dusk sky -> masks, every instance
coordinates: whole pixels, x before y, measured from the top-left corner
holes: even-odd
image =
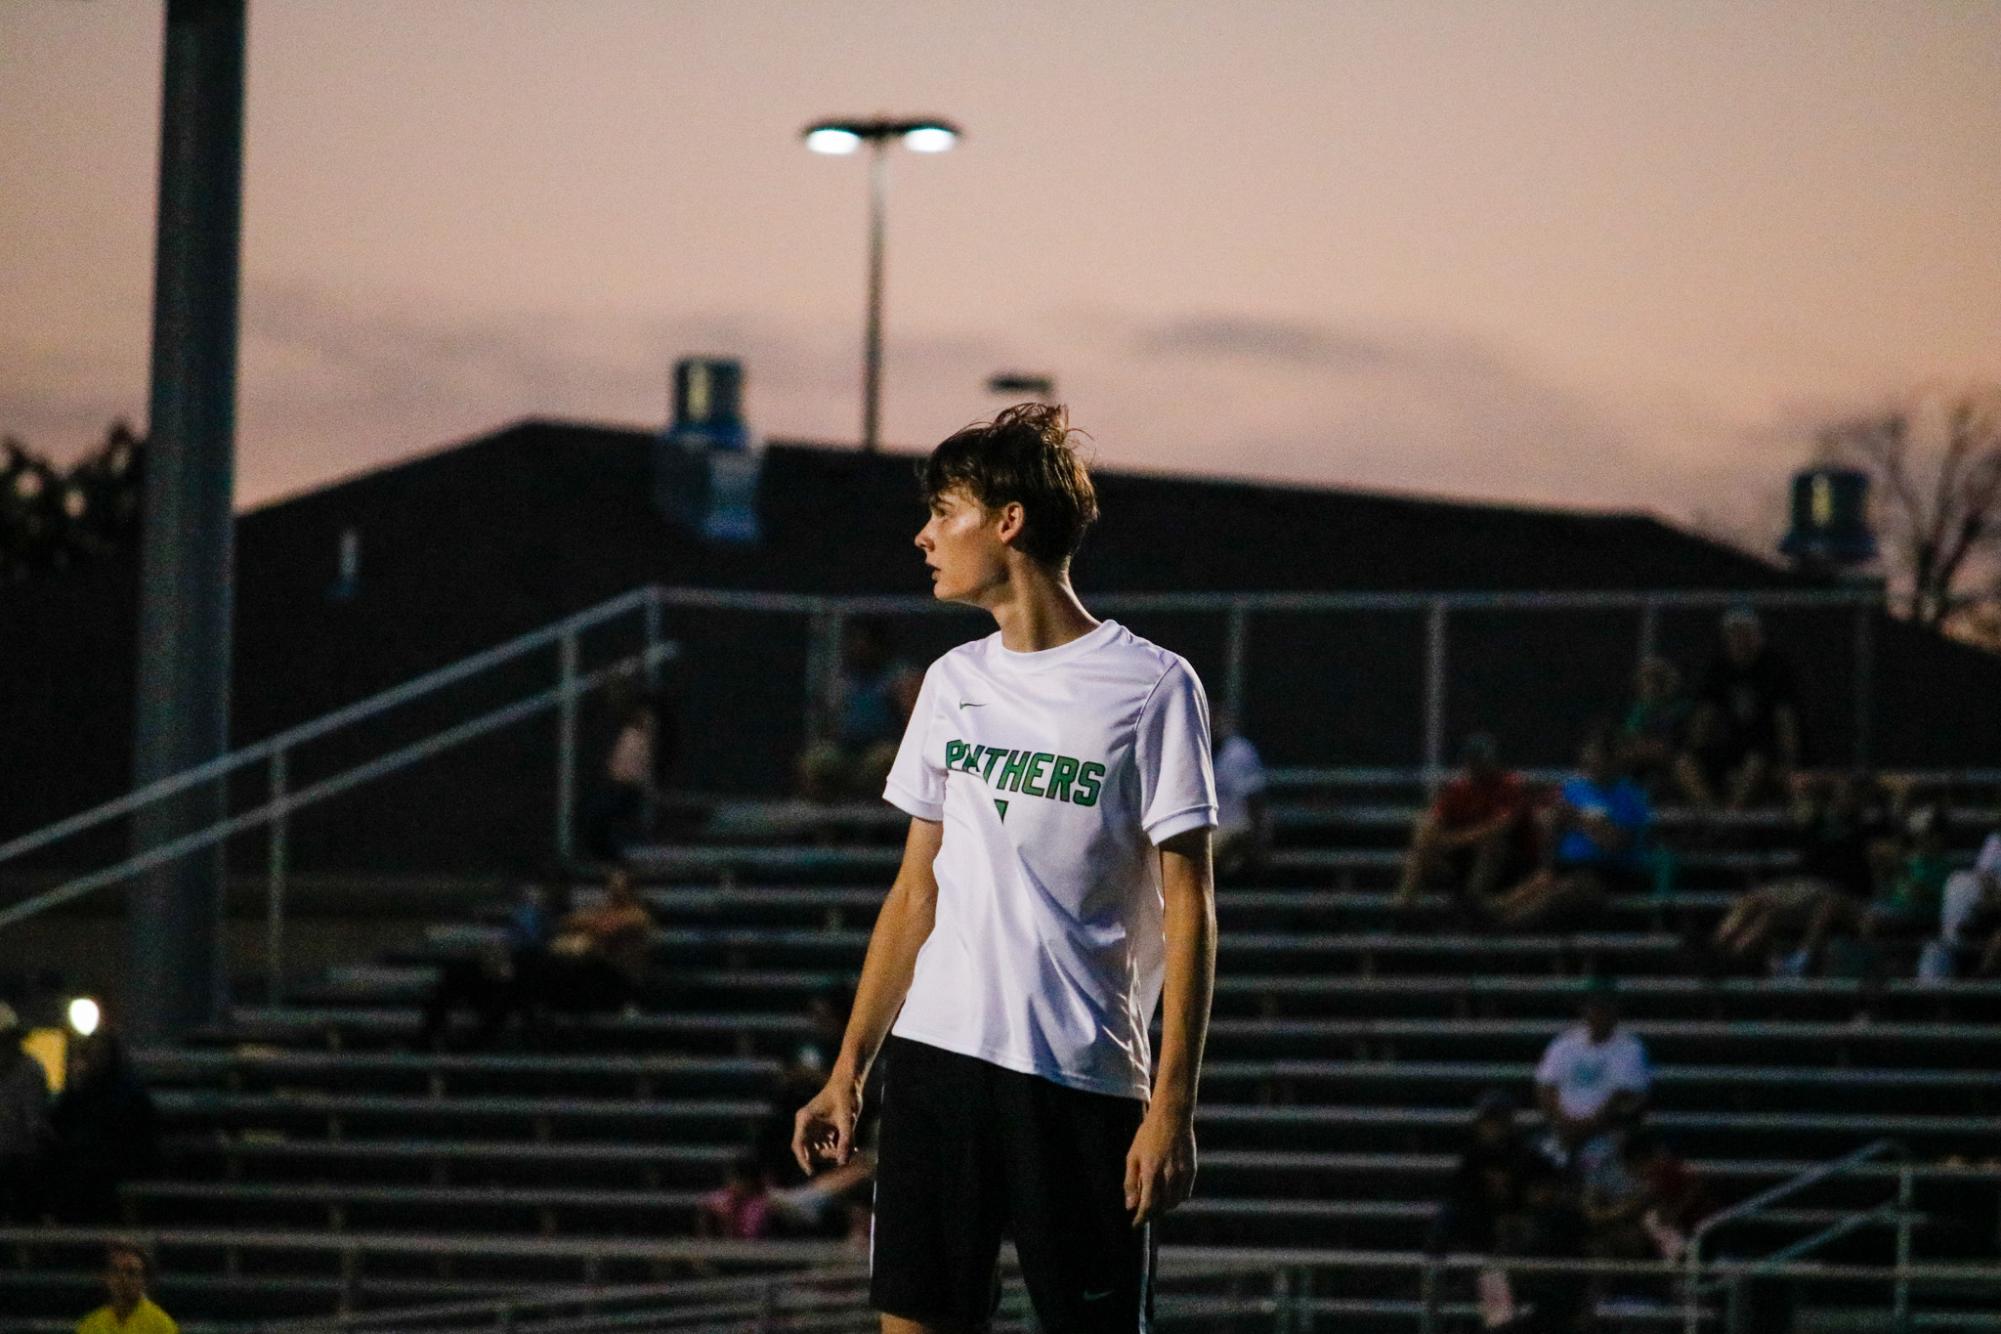
[[[685,3],[651,0],[251,0],[237,498],[249,505],[537,414],[656,426],[675,356],[710,351],[745,360],[751,423],[769,437],[852,441],[857,431],[866,177],[863,161],[809,155],[797,131],[827,114],[934,113],[957,119],[969,137],[940,158],[899,152],[892,166],[885,440],[916,449],[1000,405],[982,387],[1002,367],[1051,371],[1103,464],[1709,515],[1743,527],[1766,517],[1818,421],[1932,382],[2001,378],[2001,3],[1567,3]],[[163,4],[157,0],[0,0],[0,430],[69,459],[120,415],[144,422]]]

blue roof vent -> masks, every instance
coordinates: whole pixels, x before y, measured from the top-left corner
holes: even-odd
[[[664,513],[713,543],[754,543],[760,539],[758,499],[763,449],[743,421],[741,408],[743,373],[740,361],[726,358],[689,357],[675,363],[672,386],[672,420],[655,442],[655,501]]]

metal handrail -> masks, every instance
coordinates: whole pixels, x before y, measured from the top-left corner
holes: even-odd
[[[257,762],[268,763],[271,801],[254,813],[225,820],[0,911],[0,927],[263,823],[271,827],[271,887],[267,929],[274,961],[281,941],[288,812],[303,803],[287,793],[291,749],[555,643],[561,651],[560,673],[566,685],[552,700],[563,716],[556,782],[556,851],[566,857],[572,848],[575,786],[575,692],[567,687],[578,675],[578,635],[585,629],[636,610],[644,611],[648,649],[644,660],[651,678],[663,608],[712,609],[811,616],[813,620],[806,695],[810,715],[833,664],[845,617],[864,614],[964,611],[921,595],[847,597],[647,586],[403,684],[0,845],[1,864]],[[1867,737],[1871,628],[1880,598],[1870,590],[1751,589],[1675,591],[1361,593],[1274,592],[1104,594],[1095,603],[1108,613],[1192,611],[1224,614],[1227,621],[1224,703],[1242,708],[1250,612],[1388,610],[1424,613],[1427,661],[1422,722],[1422,763],[1407,770],[1372,771],[1435,785],[1444,778],[1447,617],[1458,611],[1631,609],[1641,612],[1639,653],[1651,653],[1660,610],[1750,603],[1771,606],[1850,606],[1856,608],[1856,708],[1859,737]],[[547,696],[473,720],[460,740],[517,720],[552,702]],[[352,771],[340,778],[360,783],[456,743],[441,732],[436,749],[405,748],[386,769]],[[271,966],[270,995],[282,994],[281,969]]]
[[[384,691],[191,768],[157,780],[113,800],[61,820],[0,845],[0,862],[12,860],[144,807],[157,800],[200,785],[382,713],[654,602],[661,590],[649,587],[638,589]]]
[[[481,715],[305,787],[128,858],[108,868],[92,872],[0,909],[1,928],[270,822],[536,714],[568,698],[585,693],[652,660],[663,661],[672,653],[662,645],[648,654],[635,655],[576,678],[569,687],[556,686]]]
[[[646,609],[651,632],[660,609],[667,607],[798,614],[839,619],[852,615],[963,612],[963,608],[920,595],[835,596],[671,587],[650,584],[205,763],[152,782],[122,796],[0,844],[0,863],[10,861],[142,808],[159,799],[198,786],[471,677],[634,610]],[[1241,637],[1240,614],[1257,611],[1414,611],[1655,609],[1713,607],[1750,603],[1763,606],[1879,606],[1881,597],[1867,590],[1750,590],[1521,592],[1316,593],[1312,592],[1107,593],[1093,599],[1106,612],[1218,612],[1232,615],[1232,640]],[[1364,775],[1385,780],[1425,771],[1390,768],[1297,772]],[[1241,660],[1241,646],[1232,644],[1233,665]]]
[[[552,708],[559,714],[555,791],[557,851],[568,857],[573,836],[576,776],[577,701],[584,695],[630,672],[654,681],[661,664],[676,656],[676,646],[660,640],[660,609],[670,598],[651,585],[610,600],[378,694],[159,781],[0,846],[0,861],[21,856],[140,809],[156,800],[223,777],[259,761],[269,765],[268,799],[261,805],[132,854],[113,865],[72,878],[0,910],[0,929],[258,827],[269,829],[265,959],[267,996],[275,1003],[283,998],[285,979],[285,903],[291,814]],[[295,748],[553,644],[560,650],[557,685],[446,728],[297,790],[290,788],[289,758]],[[644,613],[643,651],[588,673],[579,668],[579,637],[584,631],[638,610]]]
[[[1685,1334],[1696,1334],[1699,1326],[1703,1242],[1722,1227],[1758,1215],[1780,1200],[1849,1172],[1876,1158],[1893,1155],[1899,1163],[1897,1191],[1894,1201],[1855,1213],[1769,1256],[1736,1265],[1728,1279],[1712,1278],[1710,1288],[1756,1274],[1771,1273],[1819,1246],[1886,1216],[1895,1219],[1897,1234],[1897,1270],[1908,1269],[1910,1262],[1913,1179],[1909,1150],[1901,1141],[1883,1138],[1776,1185],[1704,1220],[1689,1234],[1684,1259]],[[1893,1311],[1900,1329],[1908,1308],[1908,1280],[1899,1276],[1893,1280]]]
[[[53,1228],[0,1229],[0,1247],[39,1250],[94,1247],[112,1239],[148,1245],[155,1253],[180,1247],[212,1252],[313,1251],[339,1256],[351,1303],[366,1288],[361,1261],[365,1255],[471,1253],[574,1258],[587,1264],[591,1256],[631,1255],[758,1266],[766,1272],[735,1281],[773,1285],[827,1272],[829,1278],[855,1263],[853,1254],[834,1242],[737,1242],[668,1237],[649,1242],[413,1234],[339,1234],[216,1229],[116,1230]],[[1263,1275],[1272,1278],[1270,1306],[1281,1330],[1311,1334],[1311,1315],[1330,1300],[1316,1295],[1309,1276],[1318,1270],[1411,1273],[1419,1279],[1421,1330],[1435,1329],[1437,1282],[1442,1275],[1474,1272],[1500,1264],[1512,1273],[1580,1276],[1673,1277],[1681,1268],[1666,1261],[1547,1259],[1479,1254],[1344,1249],[1168,1247],[1160,1252],[1161,1279]],[[1798,1281],[1967,1282],[2001,1285],[2001,1264],[1900,1261],[1895,1265],[1721,1259],[1711,1265],[1723,1277],[1767,1276]],[[508,1330],[505,1307],[595,1297],[610,1301],[638,1289],[587,1283],[542,1291],[437,1305],[440,1314],[494,1317],[480,1329]],[[378,1312],[265,1322],[243,1328],[244,1334],[297,1334],[357,1330],[392,1313]],[[420,1325],[425,1307],[398,1310],[398,1329]]]

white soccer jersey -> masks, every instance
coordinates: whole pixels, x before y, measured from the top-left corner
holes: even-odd
[[[1186,661],[1108,620],[1077,640],[1037,653],[1010,652],[996,634],[949,651],[929,668],[886,788],[885,799],[917,818],[943,822],[942,846],[933,866],[939,888],[934,929],[921,949],[895,1034],[1081,1090],[1150,1098],[1150,1022],[1164,982],[1163,906],[1157,845],[1176,834],[1217,825],[1207,705],[1200,681]]]

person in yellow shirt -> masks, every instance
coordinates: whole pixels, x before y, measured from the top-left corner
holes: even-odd
[[[151,1263],[144,1251],[132,1244],[114,1243],[107,1250],[105,1281],[110,1302],[79,1321],[76,1334],[179,1334],[179,1326],[147,1297],[147,1289],[152,1276]]]

